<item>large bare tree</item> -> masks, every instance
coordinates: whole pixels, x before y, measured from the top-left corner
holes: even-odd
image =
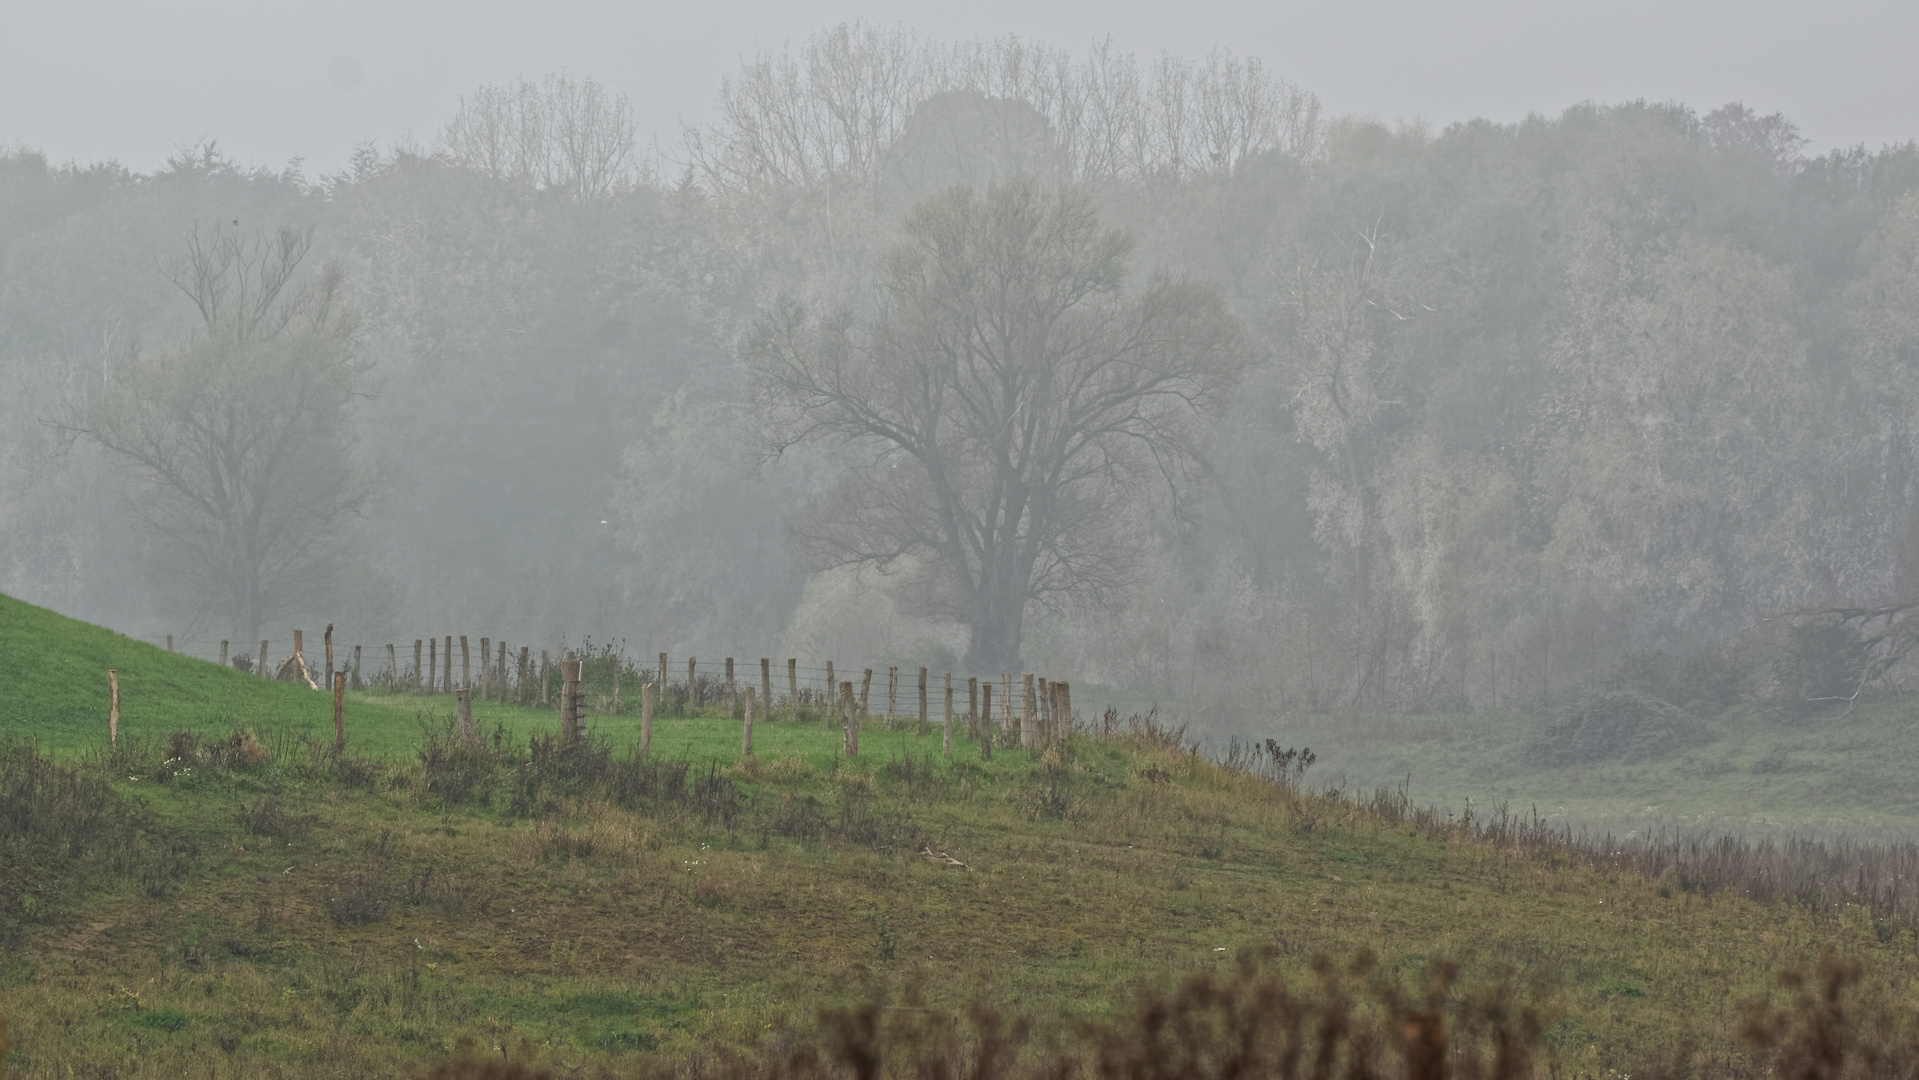
[[[343,273],[331,264],[305,276],[300,271],[312,245],[312,231],[288,228],[267,235],[221,227],[208,236],[196,232],[168,276],[195,305],[202,320],[186,343],[122,361],[109,390],[69,420],[70,431],[89,436],[133,468],[129,502],[145,532],[144,557],[157,594],[228,622],[237,641],[255,640],[263,622],[312,597],[338,566],[353,521],[366,511],[381,487],[381,475],[355,459],[347,426],[367,369],[353,352],[358,319],[345,300]]]
[[[1027,604],[1108,598],[1123,581],[1145,494],[1152,489],[1179,491],[1195,474],[1193,418],[1215,405],[1240,373],[1244,359],[1237,329],[1212,287],[1161,275],[1126,289],[1130,237],[1103,225],[1084,191],[1020,178],[986,188],[956,187],[917,206],[905,223],[904,238],[881,263],[870,319],[843,312],[816,319],[787,299],[765,312],[742,342],[766,449],[773,456],[813,443],[854,451],[855,466],[792,523],[799,540],[827,564],[905,566],[922,607],[961,619],[971,628],[967,665],[976,670],[1015,670]]]

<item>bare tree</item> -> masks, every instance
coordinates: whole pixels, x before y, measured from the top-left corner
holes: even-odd
[[[344,300],[344,274],[331,264],[302,280],[300,270],[312,244],[312,231],[284,228],[270,236],[219,228],[209,238],[196,233],[168,277],[194,302],[202,321],[187,344],[121,362],[108,391],[66,423],[70,433],[87,435],[135,468],[136,480],[129,502],[146,534],[145,557],[158,593],[184,596],[195,608],[224,615],[237,641],[255,640],[264,621],[308,597],[340,562],[349,526],[373,501],[383,478],[355,461],[346,424],[367,370],[353,355],[358,318]]]
[[[618,191],[634,183],[641,173],[635,154],[635,140],[630,102],[623,96],[609,94],[598,80],[551,74],[537,83],[523,79],[510,84],[484,86],[461,98],[459,109],[441,131],[441,151],[454,162],[511,184],[579,199],[591,199]]]
[[[862,324],[846,313],[817,319],[785,299],[763,315],[743,343],[767,450],[774,456],[810,442],[843,446],[867,455],[792,525],[801,542],[831,565],[905,566],[925,608],[957,617],[970,626],[969,666],[988,671],[1016,666],[1027,604],[1108,596],[1123,583],[1140,495],[1161,483],[1178,492],[1194,475],[1190,420],[1217,403],[1243,367],[1238,330],[1211,287],[1155,275],[1134,293],[1123,288],[1131,240],[1101,224],[1086,193],[1020,178],[987,189],[955,188],[916,207],[877,277],[877,316]]]

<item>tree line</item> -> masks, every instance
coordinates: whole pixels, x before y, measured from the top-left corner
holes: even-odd
[[[246,641],[319,605],[370,632],[421,619],[480,619],[530,638],[588,634],[711,651],[786,644],[958,670],[1034,662],[1162,695],[1278,698],[1304,706],[1497,708],[1550,699],[1641,654],[1723,649],[1781,610],[1894,603],[1913,591],[1919,289],[1919,150],[1912,144],[1809,156],[1791,121],[1734,105],[1579,104],[1556,116],[1429,128],[1325,116],[1311,94],[1223,51],[1197,61],[1057,52],[1017,38],[954,44],[855,23],[748,62],[721,86],[717,119],[670,152],[642,153],[625,103],[591,80],[557,76],[474,90],[429,146],[367,147],[336,176],[248,168],[198,146],[153,172],[51,163],[23,149],[0,160],[0,589],[121,626],[162,619]]]

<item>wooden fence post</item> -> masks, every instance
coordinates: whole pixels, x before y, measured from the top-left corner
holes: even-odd
[[[703,695],[699,693],[696,681],[696,657],[689,656],[687,664],[687,681],[688,702],[690,707],[698,707],[703,704]]]
[[[488,669],[490,665],[491,647],[491,641],[489,637],[480,637],[480,643],[479,654],[481,675],[479,685],[481,699],[484,700],[488,697],[489,677]]]
[[[887,717],[889,721],[895,717],[897,705],[896,701],[898,688],[898,666],[889,666],[888,677],[888,690]]]
[[[471,688],[470,656],[467,635],[460,635],[461,677],[460,686]]]
[[[730,714],[737,704],[737,691],[735,679],[734,658],[730,657],[724,657],[724,684],[725,706]]]
[[[1013,704],[1012,681],[1009,673],[1001,673],[1001,728],[1010,734],[1013,730]],[[988,708],[989,715],[992,710]]]
[[[351,688],[356,690],[361,689],[363,685],[361,675],[362,645],[356,644],[353,652],[352,671],[350,683]]]
[[[333,645],[333,624],[328,623],[323,633],[325,668],[326,672],[325,685],[330,688],[333,684],[333,676],[335,672],[335,657]]]
[[[787,665],[789,688],[789,704],[790,720],[797,722],[798,714],[798,697],[797,658],[789,658]]]
[[[847,681],[840,684],[841,709],[843,720],[843,753],[848,756],[857,755],[857,741],[858,735],[856,710],[852,683]]]
[[[439,646],[437,637],[428,639],[428,666],[426,672],[426,679],[425,692],[429,695],[435,694],[439,668]]]
[[[445,635],[444,642],[441,688],[442,692],[451,692],[453,687],[452,672],[453,655],[452,648],[453,639],[452,635]]]
[[[1037,706],[1040,729],[1043,739],[1048,740],[1052,739],[1052,715],[1049,682],[1045,677],[1036,677],[1037,691]]]
[[[563,739],[571,744],[580,737],[580,694],[579,685],[581,660],[564,657],[561,662],[562,687],[561,692],[561,722]]]
[[[1057,703],[1055,709],[1056,724],[1060,733],[1059,737],[1063,740],[1072,734],[1073,726],[1073,716],[1070,695],[1070,682],[1059,682],[1054,684],[1057,696]]]
[[[770,723],[773,713],[771,687],[771,663],[770,658],[763,657],[760,661],[762,689],[762,712]]]
[[[654,703],[659,684],[651,683],[642,683],[641,742],[642,755],[649,754],[652,734]]]
[[[540,688],[539,705],[543,708],[549,704],[549,690],[548,685],[551,666],[550,655],[544,648],[541,652],[541,659],[538,679]]]
[[[927,726],[929,708],[927,679],[928,669],[922,666],[918,670],[918,696],[919,700],[918,719],[918,724],[922,734]]]
[[[659,667],[657,686],[662,694],[666,686],[668,675],[668,656],[667,652],[661,652],[658,657]]]
[[[468,746],[477,745],[478,739],[472,708],[472,693],[470,688],[462,687],[455,691],[459,726],[462,743]]]
[[[992,699],[993,683],[989,680],[981,684],[983,712],[978,726],[982,760],[990,762],[994,738],[994,727],[992,719]]]
[[[947,672],[944,677],[944,714],[943,737],[943,756],[950,758],[952,753],[952,731],[954,716],[954,692],[951,673]]]
[[[108,673],[109,679],[110,703],[109,708],[109,725],[110,747],[117,749],[117,736],[119,724],[120,699],[117,675],[117,669],[109,669]]]
[[[1022,747],[1030,749],[1037,745],[1039,732],[1038,728],[1035,677],[1030,673],[1024,673],[1021,680],[1022,688],[1020,727]]]
[[[509,685],[506,674],[507,645],[503,638],[497,644],[497,652],[494,675],[495,696],[502,702],[506,702],[506,696]]]
[[[864,669],[864,673],[858,701],[859,712],[863,716],[870,715],[868,706],[873,675],[873,669]]]
[[[754,718],[755,696],[750,690],[743,698],[744,708],[742,753],[743,757],[752,755],[753,749],[752,745]]]
[[[977,677],[968,677],[968,698],[967,719],[970,731],[977,736],[978,714],[978,699],[979,681]]]
[[[223,667],[228,666],[229,641],[224,639],[221,641],[219,665]]]
[[[303,631],[295,628],[294,635],[293,657],[297,668],[302,669],[306,668],[303,651]]]
[[[618,714],[620,707],[619,691],[620,687],[621,665],[617,652],[609,657],[610,666],[611,694],[611,708],[614,715]]]
[[[422,678],[423,674],[422,659],[422,640],[417,638],[413,644],[413,656],[412,687],[415,694],[420,693],[422,689]]]
[[[334,751],[336,755],[344,751],[346,740],[344,726],[344,713],[345,671],[334,673],[332,686],[333,696],[333,715],[335,731]]]
[[[827,660],[826,665],[826,675],[828,707],[827,712],[830,721],[830,715],[838,694],[838,684],[835,680],[834,660]]]
[[[174,638],[172,634],[166,634],[166,651],[170,654],[174,652]]]
[[[387,679],[389,690],[397,689],[399,681],[397,666],[397,653],[394,643],[387,643],[387,649],[389,656],[389,671]]]
[[[525,705],[530,703],[528,683],[531,675],[530,662],[530,648],[523,645],[519,652],[516,676],[515,699],[519,704]]]
[[[264,639],[260,642],[256,665],[256,673],[262,678],[269,678],[267,659],[268,641]]]

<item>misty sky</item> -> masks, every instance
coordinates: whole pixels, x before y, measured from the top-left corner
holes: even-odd
[[[1510,120],[1584,100],[1681,100],[1704,110],[1736,98],[1763,112],[1787,112],[1819,150],[1862,142],[1871,147],[1919,135],[1919,4],[1881,0],[1542,3],[1511,0],[1435,4],[1408,0],[1203,0],[1042,3],[1020,0],[866,3],[820,0],[709,0],[703,3],[489,0],[277,3],[270,0],[202,0],[168,3],[0,0],[0,144],[41,148],[56,160],[115,158],[137,169],[153,169],[175,148],[209,137],[242,162],[277,167],[301,156],[310,175],[337,169],[357,142],[429,141],[462,93],[477,85],[558,70],[594,76],[632,98],[642,133],[676,148],[681,123],[706,120],[719,81],[745,55],[802,39],[816,29],[859,16],[947,39],[1017,33],[1078,51],[1105,34],[1126,52],[1198,55],[1215,45],[1264,58],[1275,72],[1320,95],[1331,111],[1442,123],[1474,116]]]

